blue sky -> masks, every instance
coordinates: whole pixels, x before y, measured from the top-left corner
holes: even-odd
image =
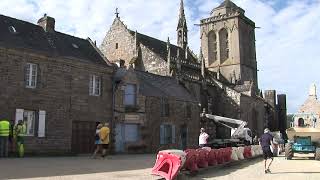
[[[256,30],[256,41],[258,68],[259,88],[263,90],[270,89],[276,89],[278,93],[283,93],[287,94],[287,100],[288,112],[293,113],[297,111],[299,106],[304,102],[308,95],[309,86],[314,82],[320,88],[320,82],[319,78],[320,72],[320,58],[319,54],[320,50],[320,0],[234,0],[235,3],[246,11],[246,16],[255,21],[256,25],[261,28]],[[1,0],[0,7],[1,14],[36,23],[38,19],[46,13],[56,19],[56,30],[76,36],[84,38],[90,37],[100,43],[108,30],[115,16],[114,13],[116,7],[119,8],[121,18],[127,26],[131,29],[157,38],[166,41],[167,37],[170,37],[172,44],[176,42],[176,30],[180,0],[67,0]],[[222,0],[185,0],[185,9],[189,30],[189,44],[192,50],[197,53],[200,48],[199,27],[194,25],[199,23],[200,19],[208,17],[211,10],[222,2]]]

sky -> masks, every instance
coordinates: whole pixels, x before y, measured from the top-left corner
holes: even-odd
[[[320,88],[320,20],[320,0],[234,0],[232,1],[245,10],[245,15],[256,23],[256,27],[261,27],[256,30],[256,45],[258,68],[259,88],[262,90],[274,89],[280,94],[287,94],[287,105],[288,113],[295,113],[301,104],[306,100],[311,83],[315,83]],[[1,14],[34,23],[46,13],[49,16],[54,17],[56,21],[56,30],[64,33],[83,38],[89,37],[100,44],[110,27],[115,17],[115,10],[118,6],[121,20],[132,30],[136,30],[141,33],[166,41],[169,36],[171,43],[176,43],[176,29],[177,25],[180,0],[1,0],[0,9]],[[199,24],[200,19],[209,17],[210,11],[221,3],[223,0],[184,0],[188,27],[189,45],[194,52],[198,53],[200,48],[199,27],[194,24]]]

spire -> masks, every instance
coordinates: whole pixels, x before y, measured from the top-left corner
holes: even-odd
[[[187,26],[186,19],[184,11],[184,4],[183,0],[181,0],[180,5],[179,13],[179,17],[177,29],[177,42],[178,46],[179,46],[183,49],[185,49],[187,45],[187,30],[188,32]]]
[[[315,98],[316,100],[317,98],[316,86],[315,83],[312,83],[312,84],[309,91],[309,96],[311,96]]]
[[[185,20],[184,6],[184,4],[183,0],[181,0],[180,3],[179,17],[179,19],[180,19],[184,18]]]

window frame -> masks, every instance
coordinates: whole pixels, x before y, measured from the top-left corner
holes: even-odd
[[[38,64],[32,63],[26,63],[25,72],[25,87],[28,88],[35,89],[37,87],[38,73]]]
[[[89,84],[89,95],[92,96],[101,96],[101,86],[102,78],[100,76],[94,75],[90,75]]]
[[[31,110],[24,110],[23,113],[23,121],[26,122],[26,129],[25,136],[35,136],[36,131],[37,115],[37,111]],[[31,127],[32,131],[30,134],[29,131],[29,118],[28,120],[29,116],[30,118],[29,113],[33,113],[32,126],[31,124],[32,128]]]
[[[123,101],[124,106],[129,107],[135,107],[137,104],[137,85],[133,83],[127,83],[125,86],[124,90],[124,94]],[[128,96],[133,96],[133,103],[128,103]],[[128,89],[126,89],[130,86],[134,87],[133,88],[133,92],[128,92]]]
[[[162,145],[173,144],[175,143],[176,134],[175,129],[175,125],[168,123],[164,123],[160,125],[160,143],[158,144]]]
[[[160,113],[161,111],[161,117],[169,117],[170,115],[170,106],[168,98],[161,98],[160,109],[161,109]]]

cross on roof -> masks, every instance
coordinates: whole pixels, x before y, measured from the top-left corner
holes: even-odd
[[[118,7],[117,9],[116,7],[116,12],[115,12],[117,19],[119,16]]]

